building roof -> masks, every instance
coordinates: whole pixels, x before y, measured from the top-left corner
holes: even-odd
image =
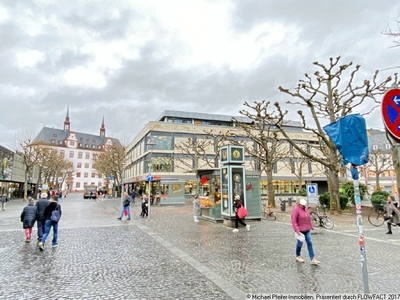
[[[51,128],[47,127],[43,127],[39,134],[35,137],[34,142],[40,142],[46,144],[55,144],[59,146],[65,146],[65,143],[60,145],[59,141],[65,141],[68,137],[70,133],[74,133],[76,137],[78,144],[78,148],[85,148],[85,144],[89,144],[90,146],[94,145],[97,149],[99,146],[104,145],[107,139],[111,139],[114,145],[121,145],[118,139],[112,138],[103,137],[103,136],[84,133],[73,131]],[[79,145],[79,143],[83,143],[81,147]],[[52,140],[55,140],[55,143],[52,143]]]
[[[165,110],[157,119],[157,121],[165,121],[166,118],[181,118],[194,119],[210,121],[215,121],[232,122],[233,116],[237,120],[242,123],[246,123],[251,124],[254,120],[250,118],[241,116],[234,116],[217,114],[213,114],[193,112],[181,111],[169,110]],[[289,120],[284,123],[284,127],[301,127],[301,122],[297,121],[293,121]]]

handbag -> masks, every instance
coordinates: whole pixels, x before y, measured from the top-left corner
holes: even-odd
[[[245,218],[248,214],[248,212],[244,206],[242,205],[238,210],[237,214],[240,219],[241,219]]]
[[[127,216],[128,214],[128,212],[125,208],[124,212],[124,216]]]
[[[61,215],[59,210],[59,206],[57,203],[57,207],[52,211],[51,218],[52,221],[57,222],[60,220]]]

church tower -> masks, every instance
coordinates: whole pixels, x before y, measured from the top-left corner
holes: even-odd
[[[67,112],[64,123],[64,130],[66,131],[70,131],[70,127],[69,112],[69,106],[67,106]]]
[[[105,137],[105,129],[104,118],[104,114],[103,117],[102,122],[100,130],[100,135],[101,137]]]

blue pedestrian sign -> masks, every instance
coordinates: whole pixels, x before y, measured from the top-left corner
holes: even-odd
[[[114,179],[114,176],[110,176],[109,179],[111,181],[115,180]]]
[[[308,203],[311,204],[317,204],[318,202],[318,185],[314,183],[315,184],[307,184],[306,187]]]
[[[150,182],[154,180],[154,179],[153,175],[149,173],[146,178],[146,180]]]

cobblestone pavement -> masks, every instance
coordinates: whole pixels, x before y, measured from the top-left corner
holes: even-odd
[[[294,260],[295,239],[290,223],[290,210],[278,213],[278,221],[247,222],[252,226],[248,233],[243,227],[236,235],[229,227],[201,220],[198,224],[193,222],[191,205],[179,206],[151,206],[151,221],[139,217],[140,205],[132,206],[133,220],[116,220],[120,210],[120,199],[85,200],[70,195],[62,204],[63,214],[59,227],[59,247],[52,249],[47,246],[44,252],[38,251],[35,243],[25,244],[23,231],[19,216],[25,203],[18,199],[9,202],[5,212],[0,211],[0,299],[205,299],[245,299],[245,293],[363,293],[361,264],[355,215],[333,217],[336,226],[333,230],[317,229],[313,232],[313,240],[316,256],[322,263],[318,266],[310,266],[305,245],[302,254],[306,261],[303,265]],[[399,292],[400,276],[398,270],[399,261],[397,253],[400,243],[400,229],[395,227],[393,235],[385,235],[386,227],[372,227],[364,218],[364,229],[366,241],[369,288],[370,292],[379,293]]]

